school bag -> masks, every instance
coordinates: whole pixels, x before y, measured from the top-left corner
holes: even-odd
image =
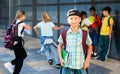
[[[108,19],[108,25],[110,28],[110,19],[112,18],[111,15]],[[115,25],[114,23],[112,30],[113,31],[115,31]]]
[[[12,51],[14,44],[15,43],[13,42],[18,41],[18,25],[24,21],[21,21],[17,23],[16,24],[16,20],[14,21],[13,22],[9,27],[6,32],[6,36],[4,38],[4,47],[8,49],[11,49]],[[21,35],[23,33],[24,29],[24,27],[21,31]]]
[[[86,30],[82,30],[82,46],[85,54],[87,54],[87,48],[86,41],[88,33]],[[65,31],[62,31],[62,36],[64,48],[66,51],[66,36],[67,30],[63,30]]]

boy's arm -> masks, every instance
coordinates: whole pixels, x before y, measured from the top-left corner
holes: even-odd
[[[92,51],[92,45],[88,45],[88,49],[86,58],[83,69],[85,70],[90,66],[90,62]]]
[[[58,54],[60,61],[61,66],[65,65],[64,64],[64,61],[61,54],[62,54],[62,44],[60,42],[58,45]]]
[[[113,19],[110,19],[110,27],[109,38],[111,38],[112,30],[113,30],[113,26],[114,22]]]
[[[86,43],[88,46],[86,58],[84,64],[83,69],[85,70],[90,66],[90,62],[92,51],[92,41],[88,33]]]
[[[111,37],[113,26],[111,23],[110,26],[109,38],[111,38]]]

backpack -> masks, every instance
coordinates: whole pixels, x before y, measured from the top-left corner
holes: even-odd
[[[4,38],[4,47],[9,49],[13,49],[14,43],[16,41],[18,41],[18,25],[23,22],[23,21],[16,23],[16,20],[14,21],[13,22],[9,27],[6,32],[6,36]],[[23,33],[24,29],[24,27],[21,31],[21,35]]]
[[[82,30],[82,46],[84,51],[85,57],[87,54],[87,46],[86,42],[88,33],[86,30]],[[62,36],[64,48],[66,51],[66,36],[67,30],[63,30],[65,31],[62,31]]]
[[[110,28],[110,19],[112,18],[111,15],[108,19],[108,25]],[[113,25],[112,31],[116,30],[115,29],[115,25]]]

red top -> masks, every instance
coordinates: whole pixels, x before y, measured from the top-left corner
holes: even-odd
[[[93,24],[89,27],[93,29],[94,29],[100,26],[101,24],[101,20],[100,16],[96,16],[98,15],[94,16],[96,20],[94,23],[93,21]]]

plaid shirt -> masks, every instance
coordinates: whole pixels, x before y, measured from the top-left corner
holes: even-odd
[[[66,44],[67,42],[66,47],[67,52],[69,52],[69,57],[67,62],[65,66],[73,69],[79,69],[83,68],[83,63],[84,65],[85,58],[82,46],[82,30],[81,29],[77,30],[79,31],[75,33],[74,34],[70,28],[67,32],[66,39]],[[89,36],[89,34],[86,41],[86,42],[88,45],[93,43],[92,42]],[[59,43],[63,44],[63,40],[61,36],[60,36],[58,40]]]

